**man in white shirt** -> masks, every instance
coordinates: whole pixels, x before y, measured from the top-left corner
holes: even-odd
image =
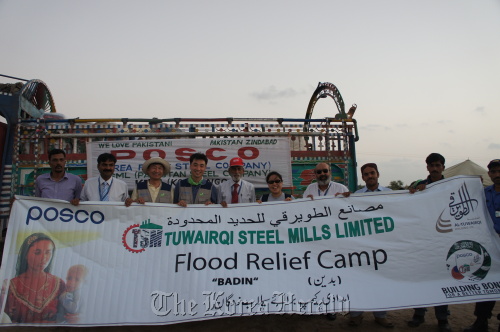
[[[331,173],[330,166],[325,163],[320,163],[314,168],[314,173],[316,178],[316,182],[309,185],[304,192],[303,196],[304,198],[308,197],[314,200],[314,197],[329,196],[336,196],[340,194],[345,197],[349,197],[350,193],[348,188],[341,184],[331,181]]]
[[[97,160],[100,176],[87,179],[84,185],[81,195],[81,201],[104,201],[125,202],[128,207],[133,202],[129,197],[127,184],[123,181],[119,179],[113,178],[115,168],[115,164],[117,160],[115,156],[109,153],[104,153],[99,155]]]
[[[227,207],[228,203],[234,204],[241,203],[247,203],[256,202],[255,190],[253,184],[247,181],[241,179],[244,174],[244,163],[242,159],[238,157],[230,159],[230,166],[228,170],[231,180],[222,183],[219,188],[219,194],[218,201],[223,207]]]

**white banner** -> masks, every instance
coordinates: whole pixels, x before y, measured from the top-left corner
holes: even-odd
[[[22,197],[15,201],[9,225],[0,275],[8,292],[2,303],[5,312],[13,322],[23,325],[43,325],[68,324],[77,326],[165,324],[231,316],[280,313],[313,314],[340,311],[375,311],[500,299],[499,241],[486,208],[483,189],[478,178],[461,176],[440,181],[412,195],[404,191],[385,192],[378,194],[352,195],[348,198],[327,198],[258,204],[240,204],[222,208],[218,205],[183,207],[162,204],[134,205],[128,208],[114,203],[84,203],[77,207],[58,201]],[[78,302],[77,309],[71,311],[63,306],[64,302]],[[81,282],[75,286],[76,275]]]
[[[87,172],[89,178],[99,175],[97,168],[97,157],[105,152],[114,154],[118,160],[116,164],[114,177],[124,180],[128,185],[130,190],[134,189],[136,181],[147,178],[142,169],[143,162],[153,157],[162,157],[171,164],[171,173],[163,181],[173,185],[177,180],[189,177],[190,173],[189,166],[189,156],[196,152],[201,152],[207,154],[208,162],[205,176],[217,185],[230,178],[228,173],[229,161],[236,156],[242,158],[245,164],[245,179],[251,182],[257,187],[268,188],[264,178],[271,171],[277,171],[282,175],[285,187],[292,187],[290,143],[288,138],[224,138],[145,140],[96,141],[87,143]]]

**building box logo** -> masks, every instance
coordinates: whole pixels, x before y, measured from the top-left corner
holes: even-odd
[[[150,222],[150,218],[149,220],[143,221],[141,225],[137,224],[132,225],[127,228],[124,232],[122,238],[122,242],[125,248],[129,251],[133,253],[139,253],[144,252],[146,248],[161,247],[162,241],[163,227],[159,225]]]
[[[466,283],[479,281],[485,278],[489,271],[491,266],[491,258],[489,254],[483,246],[475,241],[467,240],[461,240],[452,245],[447,255],[446,268],[451,272],[451,276],[455,279]]]

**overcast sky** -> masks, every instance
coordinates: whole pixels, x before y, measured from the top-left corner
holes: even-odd
[[[448,167],[469,158],[485,168],[490,159],[500,158],[500,0],[405,0],[245,1],[130,1],[0,0],[0,74],[44,81],[52,92],[58,111],[68,118],[127,117],[304,117],[310,97],[319,82],[331,82],[339,88],[347,108],[354,103],[358,105],[355,117],[358,122],[360,139],[357,145],[358,166],[368,162],[378,162],[382,186],[399,179],[406,184],[426,176],[425,157],[432,152],[443,153]],[[318,101],[313,117],[334,116],[337,112],[335,104],[330,98]],[[16,81],[0,77],[2,84]]]

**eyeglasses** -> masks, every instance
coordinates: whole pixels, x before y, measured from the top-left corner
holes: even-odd
[[[278,184],[282,182],[282,180],[278,180],[280,179],[276,180],[267,181],[268,184],[274,184],[272,183],[277,184]]]
[[[330,171],[327,169],[323,169],[321,170],[316,170],[315,173],[319,175],[320,174],[324,173],[328,173]]]

